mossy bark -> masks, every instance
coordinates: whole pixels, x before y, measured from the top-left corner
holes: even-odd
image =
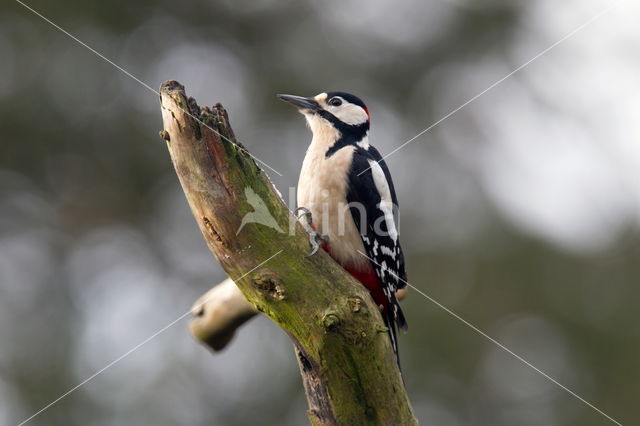
[[[226,112],[219,103],[211,108],[200,108],[192,98],[187,98],[183,87],[175,81],[167,81],[161,87],[161,105],[164,129],[160,134],[166,141],[177,174],[191,209],[210,250],[249,301],[281,327],[293,340],[309,403],[308,416],[313,425],[352,425],[369,424],[392,425],[417,424],[413,414],[380,312],[365,289],[351,277],[323,251],[312,257],[305,257],[310,248],[306,233],[298,223],[290,228],[290,220],[295,220],[267,177],[248,153],[236,140]],[[282,232],[271,227],[249,222],[237,233],[244,215],[254,210],[247,200],[247,187],[259,196]],[[263,266],[255,267],[270,258]]]

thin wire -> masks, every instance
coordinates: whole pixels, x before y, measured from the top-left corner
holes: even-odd
[[[532,58],[466,102],[389,153],[382,157],[381,161],[390,156],[446,120],[503,82],[535,61],[545,54],[573,36],[581,30],[591,24],[614,8],[616,4],[614,3]],[[562,384],[534,365],[451,310],[406,281],[389,271],[395,276],[424,297],[493,343],[549,380],[617,425],[623,425],[573,391]],[[19,424],[18,426],[22,426],[66,397],[159,335],[192,313],[191,309],[178,318],[165,326],[146,339],[87,378]],[[20,0],[15,1],[105,61],[155,94],[160,96],[159,92],[108,58]],[[234,142],[230,140],[189,112],[177,106],[183,112],[210,130],[277,174],[282,176],[282,174]],[[240,277],[239,280],[281,253],[282,249]],[[357,251],[376,265],[381,266],[359,250]],[[367,171],[370,167],[360,173]],[[206,303],[206,298],[202,303]]]
[[[540,374],[544,377],[564,390],[618,426],[622,426],[622,424],[567,387],[513,351],[453,311],[400,277],[392,271],[387,269],[391,274],[443,310],[469,327],[473,330],[493,343],[500,348],[514,357]],[[358,249],[357,252],[368,259],[373,263],[380,267],[381,265]]]
[[[617,6],[616,1],[613,4],[601,11],[593,17],[576,28],[559,40],[539,53],[529,60],[518,67],[514,70],[495,82],[487,88],[447,114],[443,117],[408,140],[401,145],[382,157],[378,163],[392,155],[449,118],[475,101],[479,98],[511,77],[559,45],[575,35],[580,31],[600,18]],[[371,168],[370,166],[357,175],[360,176]]]
[[[162,333],[170,328],[192,313],[193,308],[188,311],[153,334],[96,372],[81,382],[70,389],[59,397],[54,400],[26,419],[17,425],[22,426],[30,421],[81,387],[86,384],[105,371],[125,358],[130,355]],[[244,274],[235,281],[239,281],[243,278],[281,253],[283,250],[279,251]],[[200,306],[204,305],[210,298],[206,298],[201,302]]]
[[[60,31],[99,57],[113,66],[117,69],[155,94],[161,96],[160,92],[159,92],[146,83],[99,52],[72,34],[67,31],[20,0],[14,0],[18,3]],[[176,107],[202,125],[206,127],[213,132],[226,141],[230,143],[255,160],[280,176],[284,175],[272,167],[252,154],[243,147],[232,141],[195,116],[190,112],[185,110],[178,105]]]

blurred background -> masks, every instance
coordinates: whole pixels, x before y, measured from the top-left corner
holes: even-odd
[[[640,35],[636,25],[640,4],[624,2],[388,159],[402,206],[401,230],[411,283],[500,341],[622,423],[631,425],[640,419],[640,322],[638,316],[640,265]],[[226,276],[206,249],[180,189],[163,142],[158,97],[14,1],[0,4],[0,403],[0,424],[17,424],[189,310],[193,300]],[[228,109],[236,134],[251,152],[283,174],[268,173],[284,195],[294,185],[310,136],[301,117],[275,97],[276,92],[311,95],[328,90],[345,90],[363,97],[372,115],[372,142],[385,155],[608,7],[609,0],[444,0],[389,2],[261,0],[257,1],[65,1],[28,0],[28,4],[154,88],[166,79],[178,79],[202,106],[220,101]],[[249,322],[226,351],[214,356],[190,338],[185,318],[29,422],[34,425],[305,425],[306,402],[289,339],[264,317]],[[404,304],[411,330],[401,341],[404,375],[415,413],[424,425],[605,425],[611,422],[413,291]]]

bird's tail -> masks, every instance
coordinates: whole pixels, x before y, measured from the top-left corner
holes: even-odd
[[[389,334],[394,352],[395,353],[399,369],[401,370],[399,351],[398,346],[398,328],[404,332],[408,331],[408,326],[405,317],[397,300],[394,300],[388,307],[384,320],[389,332]]]

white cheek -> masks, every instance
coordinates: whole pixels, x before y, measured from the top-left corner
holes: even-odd
[[[335,108],[335,112],[333,112],[339,119],[345,123],[352,125],[357,125],[362,124],[368,121],[368,117],[365,111],[361,107],[354,105],[348,105],[341,108]]]

